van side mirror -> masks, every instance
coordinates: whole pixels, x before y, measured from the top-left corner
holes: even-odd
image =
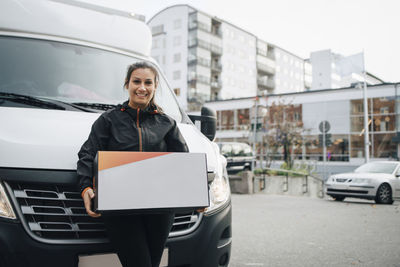
[[[213,109],[206,107],[203,106],[201,109],[201,116],[193,115],[189,115],[189,117],[192,121],[194,124],[196,120],[201,122],[200,127],[201,132],[210,140],[212,141],[215,139],[217,122],[217,118],[216,113]]]

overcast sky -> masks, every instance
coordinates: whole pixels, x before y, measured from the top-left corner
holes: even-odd
[[[247,0],[243,1],[227,0],[189,0],[185,1],[167,0],[100,0],[115,3],[120,7],[127,8],[131,11],[145,15],[147,21],[160,10],[175,4],[187,4],[204,12],[229,22],[255,35],[261,39],[278,46],[303,58],[309,58],[311,51],[330,49],[334,52],[347,56],[364,51],[367,71],[388,82],[400,82],[400,0]]]

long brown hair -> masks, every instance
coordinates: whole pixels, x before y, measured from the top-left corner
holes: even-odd
[[[124,88],[127,88],[129,83],[132,72],[138,69],[150,69],[154,75],[154,78],[155,88],[157,88],[159,80],[159,74],[155,66],[150,63],[142,61],[141,62],[137,62],[130,65],[128,67],[126,75],[124,84]],[[160,113],[163,110],[156,104],[154,99],[155,97],[155,91],[153,95],[153,96],[149,102],[150,107],[157,109]]]

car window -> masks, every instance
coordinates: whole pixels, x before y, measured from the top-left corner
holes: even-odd
[[[362,165],[355,170],[355,172],[360,173],[383,173],[392,174],[397,166],[398,164],[394,162],[393,163],[389,162],[372,162]]]
[[[248,156],[252,156],[252,150],[250,146],[244,143],[231,143],[227,144],[220,144],[221,153],[225,156],[233,157]]]
[[[232,146],[229,144],[221,144],[221,153],[225,156],[231,156],[232,154]]]

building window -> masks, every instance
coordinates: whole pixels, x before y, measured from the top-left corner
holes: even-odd
[[[173,79],[176,80],[180,79],[181,77],[181,72],[179,71],[174,71],[173,74]]]
[[[294,122],[298,122],[301,121],[301,116],[300,112],[294,112],[293,115],[293,120]]]
[[[177,19],[175,20],[174,21],[174,29],[180,29],[182,24],[182,23],[181,19]]]
[[[152,27],[152,35],[156,35],[164,32],[164,25],[160,24],[162,25],[159,25]]]
[[[173,44],[174,46],[178,46],[181,45],[181,36],[175,36],[173,39]]]
[[[152,48],[155,49],[160,47],[160,39],[154,39],[152,44]]]
[[[173,89],[176,96],[180,96],[180,88],[175,88]]]
[[[382,107],[380,108],[380,112],[381,114],[385,114],[389,113],[389,107],[385,106],[387,107]]]
[[[249,109],[238,109],[237,112],[237,119],[239,130],[248,130],[250,127],[250,116]]]
[[[288,60],[289,60],[287,55],[283,55],[283,58],[284,62],[288,62]]]
[[[221,122],[220,129],[223,130],[230,130],[234,128],[234,112],[231,110],[223,110],[225,111],[221,111]]]
[[[177,54],[174,54],[173,58],[173,62],[176,63],[180,62],[181,60],[181,54],[179,53],[175,53]]]

